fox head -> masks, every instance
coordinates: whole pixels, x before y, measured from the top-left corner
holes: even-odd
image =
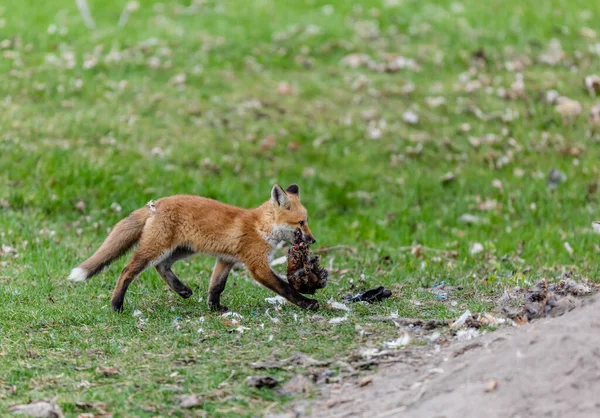
[[[275,184],[272,189],[271,194],[271,201],[274,211],[273,235],[276,239],[290,243],[294,242],[294,232],[298,227],[302,232],[303,241],[310,244],[317,242],[309,228],[307,211],[300,201],[300,194],[298,185],[292,184],[284,191],[279,185]]]

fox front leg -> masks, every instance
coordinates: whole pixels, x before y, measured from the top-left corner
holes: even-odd
[[[317,300],[307,298],[294,289],[290,284],[283,280],[273,271],[266,261],[247,265],[253,278],[264,286],[283,297],[292,303],[304,309],[308,309],[315,310],[319,308],[319,304]]]

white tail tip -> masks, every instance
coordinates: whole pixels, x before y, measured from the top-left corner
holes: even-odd
[[[68,277],[68,280],[79,282],[84,281],[88,278],[88,274],[86,270],[85,270],[81,268],[77,267],[73,269]]]

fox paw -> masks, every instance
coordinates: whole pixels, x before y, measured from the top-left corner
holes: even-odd
[[[209,303],[209,308],[213,311],[224,313],[228,312],[229,310],[226,306],[218,304],[213,303]]]
[[[189,288],[185,287],[187,288],[176,290],[177,294],[184,299],[190,298],[193,294],[193,291]]]
[[[316,300],[311,299],[307,299],[301,303],[300,306],[301,308],[311,310],[315,310],[319,309],[319,302]]]

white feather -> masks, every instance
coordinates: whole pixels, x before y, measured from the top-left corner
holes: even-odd
[[[285,264],[287,261],[287,256],[283,256],[281,257],[280,257],[271,261],[270,265],[272,266],[276,266]]]

